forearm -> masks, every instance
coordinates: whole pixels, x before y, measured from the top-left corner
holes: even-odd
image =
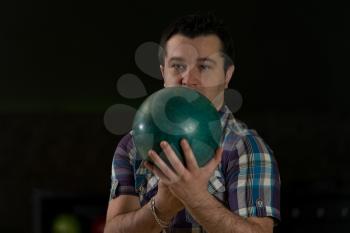
[[[186,207],[186,208],[199,224],[203,226],[208,233],[214,233],[218,232],[223,233],[263,233],[263,231],[258,225],[253,223],[242,217],[231,212],[211,195],[209,193],[199,200],[190,202]]]
[[[148,203],[141,208],[135,211],[133,211],[123,214],[118,215],[106,223],[104,233],[158,233],[162,231],[162,229],[155,220],[150,208],[150,203]]]

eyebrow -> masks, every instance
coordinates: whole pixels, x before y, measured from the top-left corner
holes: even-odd
[[[214,64],[215,65],[218,63],[214,60],[210,58],[206,57],[204,58],[198,58],[197,61],[202,62],[209,62]],[[183,62],[185,61],[185,59],[181,57],[173,57],[169,59],[169,63],[174,61]]]
[[[216,61],[210,58],[206,58],[208,57],[204,58],[198,58],[197,60],[201,62],[209,62],[214,64],[215,65],[216,65]]]
[[[186,60],[181,57],[173,57],[169,59],[169,63],[173,61],[183,62]]]

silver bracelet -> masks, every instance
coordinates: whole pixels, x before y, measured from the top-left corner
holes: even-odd
[[[157,223],[163,228],[168,228],[169,223],[165,221],[164,221],[159,218],[158,217],[156,213],[155,201],[155,197],[153,196],[151,199],[151,210],[154,217]]]

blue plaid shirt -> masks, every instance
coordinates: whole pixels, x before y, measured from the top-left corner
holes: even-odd
[[[248,129],[245,124],[235,119],[232,113],[225,104],[219,111],[224,134],[222,138],[221,144],[224,150],[221,162],[210,179],[208,185],[208,191],[227,208],[233,213],[243,217],[257,216],[258,217],[272,217],[277,223],[280,219],[280,177],[278,167],[272,151],[259,135],[254,130]],[[132,131],[123,137],[119,143],[115,152],[112,164],[112,169],[110,199],[115,198],[120,195],[134,195],[139,197],[141,206],[145,205],[157,192],[157,186],[159,178],[154,175],[144,167],[144,162],[137,153],[133,140]],[[203,228],[194,220],[188,212],[184,209],[177,214],[173,219],[167,232],[205,232]]]

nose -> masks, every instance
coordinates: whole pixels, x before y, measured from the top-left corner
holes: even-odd
[[[200,81],[200,73],[196,67],[194,66],[187,70],[183,73],[182,72],[181,79],[181,84],[187,86],[195,86],[199,85]]]

